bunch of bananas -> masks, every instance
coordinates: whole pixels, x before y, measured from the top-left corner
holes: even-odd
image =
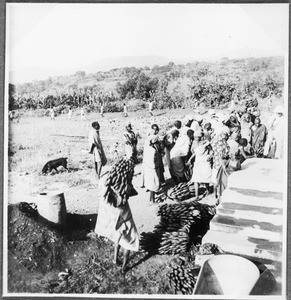
[[[159,254],[179,254],[186,253],[189,242],[189,226],[183,226],[182,228],[176,231],[168,232],[164,232],[162,235],[161,239],[160,246],[158,249]]]
[[[205,191],[205,188],[199,188],[198,193],[198,195],[196,195],[195,187],[195,183],[191,182],[183,182],[174,186],[172,190],[169,191],[167,196],[172,200],[181,201],[183,201],[196,196],[203,195]]]
[[[134,165],[135,167],[134,159],[127,159],[123,158],[118,161],[110,171],[105,183],[105,185],[107,188],[105,195],[105,198],[107,195],[108,202],[112,204],[116,207],[123,205],[127,201],[129,192],[132,187],[132,180],[134,173]]]
[[[168,197],[173,200],[182,201],[190,198],[195,196],[195,189],[194,184],[190,184],[185,182],[182,182],[174,186],[172,190],[168,192]],[[191,192],[190,189],[190,185],[191,187]]]
[[[191,295],[193,291],[196,281],[196,279],[192,273],[191,270],[184,267],[180,265],[181,266],[176,266],[172,267],[172,268],[168,275],[170,283],[170,285],[176,294]]]
[[[160,234],[156,232],[142,232],[140,236],[140,250],[153,254],[157,254],[158,253],[158,249],[160,245],[161,238],[161,234]]]
[[[163,192],[161,192],[155,195],[155,197],[154,202],[157,203],[161,203],[167,200],[167,195]]]
[[[186,253],[191,243],[190,238],[190,229],[196,226],[203,228],[207,226],[209,222],[215,214],[216,210],[214,206],[210,206],[193,201],[187,203],[167,204],[162,205],[156,214],[161,217],[159,224],[155,226],[155,231],[161,235],[161,241],[158,250],[159,254],[171,254]]]

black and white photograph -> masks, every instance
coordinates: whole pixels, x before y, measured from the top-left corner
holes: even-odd
[[[287,287],[288,100],[289,30],[289,3],[123,3],[114,1],[105,3],[33,3],[5,3],[5,54],[3,226],[2,294],[7,297],[61,297],[187,299],[286,299]]]

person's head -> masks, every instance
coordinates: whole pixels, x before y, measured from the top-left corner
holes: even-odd
[[[212,127],[211,122],[210,124],[209,122],[205,124],[204,127],[204,131],[211,131],[212,129]]]
[[[176,120],[174,123],[174,126],[178,129],[180,129],[182,125],[182,122],[180,120]]]
[[[174,130],[173,129],[172,134],[173,141],[176,141],[179,136],[179,131],[178,130]]]
[[[236,122],[236,118],[232,113],[230,116],[230,121],[232,122]]]
[[[203,135],[203,133],[201,129],[197,129],[199,130],[195,130],[194,133],[193,138],[194,136],[194,140],[199,141],[202,139]]]
[[[183,119],[183,125],[189,127],[190,127],[193,120],[192,116],[188,115]]]
[[[100,124],[96,121],[91,124],[92,128],[94,128],[96,130],[100,130]]]
[[[257,127],[258,126],[261,124],[261,119],[258,117],[256,117],[254,121],[254,123]]]
[[[248,143],[247,140],[248,139],[242,138],[241,138],[238,143],[239,143],[240,146],[245,147],[246,147]]]
[[[227,132],[223,131],[222,131],[219,136],[220,141],[221,140],[223,140],[227,141],[229,137],[229,134]]]
[[[194,131],[192,129],[188,129],[187,131],[187,135],[190,139],[191,140],[195,139],[194,138]]]
[[[284,112],[283,106],[281,105],[277,105],[274,110],[274,114],[275,112],[278,116],[282,116]]]
[[[131,131],[132,130],[132,126],[131,123],[128,123],[125,127],[127,131]]]
[[[153,124],[151,127],[155,135],[157,135],[159,132],[159,128],[157,124]]]
[[[249,113],[248,113],[244,115],[244,122],[250,122],[251,121],[251,117]]]

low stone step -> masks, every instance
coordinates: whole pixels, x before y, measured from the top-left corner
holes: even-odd
[[[256,203],[254,200],[253,205],[251,205],[243,203],[237,203],[225,202],[221,202],[218,207],[218,211],[223,210],[228,211],[228,213],[231,213],[237,210],[242,211],[244,211],[249,212],[247,211],[255,212],[259,212],[264,214],[273,215],[283,215],[283,210],[282,208],[278,208],[261,206],[256,205]]]
[[[281,232],[273,232],[265,230],[263,230],[257,227],[243,227],[224,224],[219,222],[215,222],[215,220],[211,222],[210,226],[210,230],[223,232],[228,233],[237,234],[243,236],[262,239],[268,240],[274,242],[282,242],[282,236]]]
[[[230,253],[252,257],[259,259],[262,259],[274,261],[280,261],[282,258],[282,243],[278,242],[268,241],[264,239],[260,239],[252,237],[249,237],[235,233],[224,232],[213,230],[209,230],[203,238],[203,243],[213,243],[218,245],[223,250]]]
[[[221,199],[221,204],[228,203],[236,204],[253,206],[267,208],[272,208],[276,210],[282,211],[284,203],[282,202],[283,196],[281,193],[262,193],[256,190],[249,190],[233,188],[227,188],[223,193]]]
[[[255,221],[258,223],[269,223],[275,226],[282,226],[283,222],[283,218],[282,215],[270,214],[261,213],[261,212],[248,211],[234,210],[236,211],[229,210],[225,210],[221,208],[218,207],[217,211],[217,215],[233,220],[234,220],[235,223],[240,221],[241,220],[246,220]]]
[[[253,158],[245,161],[242,165],[242,170],[233,173],[229,176],[228,181],[228,187],[231,187],[243,189],[250,189],[257,190],[265,192],[275,192],[282,193],[284,189],[283,171],[284,167],[283,160],[274,160],[258,158]]]
[[[253,219],[246,219],[240,218],[242,219],[235,218],[232,216],[216,215],[211,222],[220,223],[225,224],[231,226],[236,226],[244,228],[247,227],[257,228],[263,230],[274,232],[282,232],[283,225],[272,224],[271,222],[265,221],[267,222],[262,221],[258,221]]]

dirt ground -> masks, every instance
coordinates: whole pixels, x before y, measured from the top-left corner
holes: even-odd
[[[64,192],[67,214],[82,216],[89,219],[90,225],[86,232],[93,231],[98,210],[98,187],[93,168],[93,158],[90,154],[84,153],[84,149],[88,150],[88,134],[92,122],[98,120],[101,126],[101,138],[108,160],[108,164],[102,171],[106,172],[123,154],[123,140],[122,135],[126,123],[131,122],[134,131],[140,134],[138,149],[142,149],[146,131],[151,124],[156,123],[160,126],[161,134],[177,119],[182,119],[189,111],[182,110],[173,112],[156,112],[156,117],[145,116],[145,112],[130,113],[126,119],[120,114],[106,114],[102,119],[98,113],[87,115],[87,121],[81,121],[79,115],[69,121],[66,115],[59,115],[54,122],[48,118],[24,117],[17,123],[10,123],[9,136],[8,204],[15,204],[21,202],[36,203],[41,192]],[[91,256],[97,255],[103,260],[101,264],[104,269],[103,279],[97,292],[106,294],[110,293],[125,294],[139,293],[156,294],[166,294],[173,293],[167,280],[168,267],[178,258],[167,255],[156,255],[149,257],[144,253],[131,253],[130,260],[130,271],[124,276],[120,274],[120,268],[112,265],[113,247],[111,242],[103,239],[99,240],[78,238],[69,236],[70,241],[66,251],[66,265],[60,264],[59,268],[49,269],[45,272],[27,270],[23,265],[19,264],[19,258],[9,253],[10,274],[17,269],[22,276],[10,276],[11,283],[9,286],[10,292],[21,292],[62,293],[73,291],[53,283],[58,279],[57,274],[66,267],[71,269],[78,270],[87,263]],[[153,231],[155,225],[159,223],[157,212],[161,204],[149,202],[149,194],[145,189],[140,187],[141,173],[141,163],[135,166],[133,184],[138,192],[137,196],[130,198],[130,206],[139,234]],[[58,172],[53,172],[47,175],[41,174],[42,167],[49,160],[60,157],[68,157],[68,171],[60,168]],[[85,289],[86,283],[79,284],[83,288],[72,290],[77,293],[91,293],[90,287]],[[116,142],[118,142],[118,156],[112,154]],[[164,177],[169,178],[167,167]],[[75,229],[79,234],[83,234],[82,230]],[[174,203],[170,199],[163,203]],[[72,219],[68,221],[76,222]]]
[[[36,203],[40,193],[56,191],[64,193],[68,213],[77,215],[88,216],[91,226],[90,230],[93,231],[94,223],[98,209],[98,187],[93,168],[93,157],[89,154],[85,153],[84,149],[88,150],[88,135],[92,121],[98,121],[101,126],[101,139],[108,158],[108,165],[102,171],[106,172],[123,154],[123,140],[122,135],[126,123],[131,122],[134,131],[141,135],[137,149],[142,149],[146,131],[151,124],[156,123],[160,126],[161,135],[177,119],[182,120],[185,115],[194,112],[190,110],[178,110],[174,111],[156,111],[153,117],[147,116],[145,112],[129,113],[129,117],[125,118],[119,113],[107,113],[103,119],[98,113],[87,114],[87,121],[81,121],[79,116],[75,116],[72,120],[68,120],[67,115],[59,115],[54,122],[48,118],[28,117],[23,117],[19,123],[10,123],[9,130],[8,199],[5,199],[6,204],[14,204],[20,202]],[[104,268],[103,277],[98,279],[102,284],[97,292],[103,294],[174,294],[167,282],[167,274],[169,267],[177,258],[169,255],[156,255],[148,257],[143,253],[132,253],[130,259],[130,270],[125,276],[120,274],[120,268],[112,264],[113,247],[109,241],[92,239],[86,240],[74,239],[70,241],[66,257],[67,267],[76,270],[86,263],[93,254],[98,255],[103,261],[98,260],[98,265]],[[137,196],[130,198],[129,204],[139,233],[153,231],[155,226],[159,221],[157,214],[158,209],[161,204],[149,202],[149,194],[145,189],[140,187],[141,165],[139,163],[135,168],[133,184],[138,192]],[[65,265],[49,270],[45,274],[27,271],[13,256],[9,254],[11,268],[20,268],[24,275],[18,280],[29,280],[30,284],[23,284],[19,291],[19,286],[10,287],[10,292],[46,292],[64,293],[70,291],[57,285],[53,286],[53,282],[57,280],[57,275]],[[68,157],[68,171],[62,169],[47,175],[41,175],[42,166],[49,160],[61,157]],[[216,201],[211,194],[201,202],[211,205]],[[78,282],[83,288],[74,292],[87,293],[96,292],[85,288],[84,283]],[[118,156],[113,156],[114,144],[118,142]],[[168,166],[164,166],[166,170],[165,177],[169,180]],[[173,203],[170,199],[163,203]]]

